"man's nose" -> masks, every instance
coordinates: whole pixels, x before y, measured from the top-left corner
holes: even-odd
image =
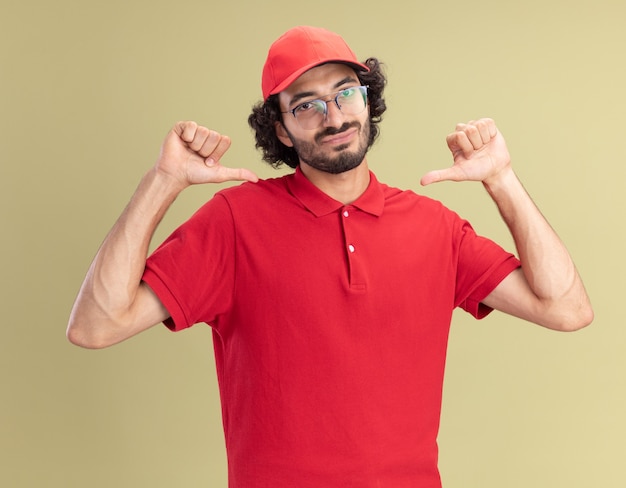
[[[324,120],[324,126],[329,127],[337,127],[343,125],[343,114],[340,109],[335,99],[333,99],[326,101],[326,114]]]

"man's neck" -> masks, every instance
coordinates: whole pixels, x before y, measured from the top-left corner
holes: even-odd
[[[328,173],[314,168],[305,163],[301,162],[300,167],[304,175],[319,189],[330,197],[347,205],[352,203],[360,197],[365,191],[369,185],[370,179],[369,170],[366,159],[361,164],[352,170],[337,174]]]

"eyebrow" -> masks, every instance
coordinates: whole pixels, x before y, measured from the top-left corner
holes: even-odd
[[[300,92],[294,95],[291,99],[289,103],[290,108],[292,106],[297,102],[305,98],[317,96],[316,92],[310,91]],[[354,76],[348,76],[336,83],[333,87],[335,89],[339,89],[343,85],[353,82],[359,82]]]

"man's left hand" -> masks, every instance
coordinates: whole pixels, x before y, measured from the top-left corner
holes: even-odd
[[[454,160],[453,166],[445,169],[430,171],[422,177],[420,184],[425,185],[441,181],[481,181],[488,186],[489,180],[494,179],[510,168],[510,158],[505,141],[492,119],[485,118],[463,124],[458,124],[455,131],[447,136],[446,141]]]

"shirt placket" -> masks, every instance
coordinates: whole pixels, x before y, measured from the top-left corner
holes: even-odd
[[[360,246],[364,245],[360,240],[360,236],[357,235],[355,221],[358,217],[358,210],[354,207],[350,206],[346,206],[341,209],[341,220],[343,229],[344,243],[344,247],[347,257],[350,289],[357,291],[366,289],[366,284],[364,268]]]

